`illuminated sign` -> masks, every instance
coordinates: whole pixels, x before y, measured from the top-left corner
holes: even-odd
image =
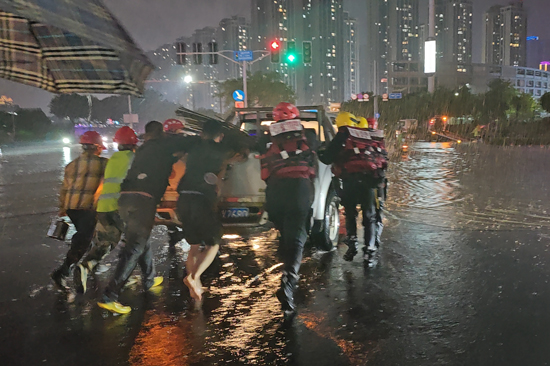
[[[425,42],[425,47],[424,68],[424,72],[427,74],[432,74],[436,72],[436,41],[434,40],[429,40]]]
[[[539,39],[539,37],[537,36],[528,36],[527,39],[527,41],[538,41]]]

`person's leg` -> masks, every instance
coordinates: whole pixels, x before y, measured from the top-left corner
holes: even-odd
[[[282,182],[282,192],[286,192],[286,197],[281,201],[284,202],[283,211],[283,220],[282,224],[284,232],[281,242],[283,262],[283,273],[281,279],[281,287],[277,292],[277,296],[280,302],[286,317],[292,317],[295,312],[294,293],[299,277],[299,271],[302,259],[304,245],[307,238],[306,222],[311,205],[311,200],[312,184],[309,180],[303,179],[292,179]]]
[[[124,223],[119,214],[118,211],[112,212],[98,213],[98,221],[96,228],[94,240],[94,244],[81,263],[91,271],[93,271],[99,262],[117,246],[121,239],[124,228]]]
[[[357,185],[355,181],[351,179],[347,179],[343,181],[342,196],[342,200],[341,202],[344,208],[346,227],[346,236],[345,243],[348,247],[348,249],[342,258],[347,261],[352,261],[357,252],[357,219],[358,213],[357,209],[358,199]]]
[[[78,262],[87,251],[91,243],[93,236],[96,223],[96,212],[92,210],[67,210],[67,214],[71,220],[75,227],[76,231],[71,240],[71,246],[62,265],[52,273],[52,277],[58,286],[64,287],[64,278],[70,275],[71,266]]]
[[[361,205],[363,216],[364,238],[364,245],[365,259],[369,260],[371,255],[376,249],[376,215],[375,198],[376,190],[372,187],[365,187],[363,201]]]
[[[126,225],[125,230],[125,238],[126,244],[121,250],[118,263],[113,277],[105,290],[103,302],[116,302],[120,292],[138,263],[144,263],[153,259],[148,257],[141,259],[142,255],[148,250],[148,239],[154,223],[154,217],[156,208],[153,199],[135,194],[137,195],[123,195],[119,201],[119,212]],[[153,268],[151,263],[151,266],[146,268]]]
[[[211,264],[214,260],[219,249],[219,245],[218,244],[214,245],[209,245],[205,246],[204,250],[200,251],[198,245],[194,245],[191,247],[197,247],[197,250],[193,253],[194,257],[194,264],[193,271],[189,273],[185,280],[185,283],[190,289],[192,297],[200,301],[202,298],[202,291],[203,293],[202,284],[200,277],[204,272]]]

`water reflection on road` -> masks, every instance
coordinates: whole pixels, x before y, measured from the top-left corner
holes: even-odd
[[[545,290],[550,274],[545,265],[549,255],[550,196],[546,186],[550,173],[549,151],[545,149],[502,149],[473,145],[457,146],[445,143],[416,143],[409,154],[392,163],[390,171],[389,212],[377,267],[365,267],[358,256],[352,264],[342,261],[343,245],[335,252],[322,254],[308,248],[303,264],[297,299],[301,311],[292,328],[280,328],[281,315],[274,293],[279,284],[279,264],[275,231],[244,239],[228,240],[203,282],[209,289],[201,307],[196,306],[182,282],[188,246],[180,243],[174,252],[168,249],[165,229],[157,226],[152,235],[157,270],[165,276],[165,286],[156,294],[143,294],[137,284],[125,290],[120,299],[134,308],[128,316],[113,316],[94,306],[112,270],[93,277],[87,295],[69,299],[54,292],[48,280],[48,273],[62,257],[68,247],[43,237],[51,213],[55,212],[55,198],[63,166],[79,152],[75,149],[58,148],[37,153],[27,150],[18,153],[4,149],[0,170],[0,286],[0,354],[5,364],[100,365],[213,365],[217,364],[330,365],[379,365],[540,364],[550,356],[542,344],[550,338],[550,332],[541,325],[550,320],[543,311],[550,306],[550,294]],[[105,260],[112,269],[116,262],[116,251]],[[521,307],[521,321],[498,321],[515,317]],[[512,347],[520,342],[527,351]]]

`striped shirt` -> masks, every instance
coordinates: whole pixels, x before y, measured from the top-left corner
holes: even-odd
[[[65,169],[63,184],[59,196],[59,207],[64,210],[73,209],[95,209],[99,193],[101,190],[101,185],[104,175],[106,165],[108,159],[97,156],[87,152],[83,152],[80,156],[67,165]]]

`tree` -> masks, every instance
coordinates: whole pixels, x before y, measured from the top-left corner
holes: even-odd
[[[68,118],[73,121],[79,118],[87,118],[89,114],[89,106],[87,97],[77,94],[58,94],[52,98],[49,105],[50,113],[59,118]]]
[[[294,102],[296,98],[295,94],[291,87],[282,82],[279,74],[275,72],[265,73],[257,72],[247,79],[248,95],[248,106],[274,106],[282,101]],[[217,96],[222,98],[226,106],[230,106],[233,102],[233,91],[243,89],[243,84],[242,79],[230,79],[223,82],[216,82],[219,91]]]
[[[540,103],[542,107],[546,112],[550,113],[550,92],[546,92],[540,99]]]
[[[483,96],[480,101],[481,102],[480,109],[482,118],[491,121],[497,121],[502,122],[507,120],[507,117],[512,105],[513,99],[518,94],[515,88],[507,81],[499,79],[495,79],[489,83],[489,90]]]

